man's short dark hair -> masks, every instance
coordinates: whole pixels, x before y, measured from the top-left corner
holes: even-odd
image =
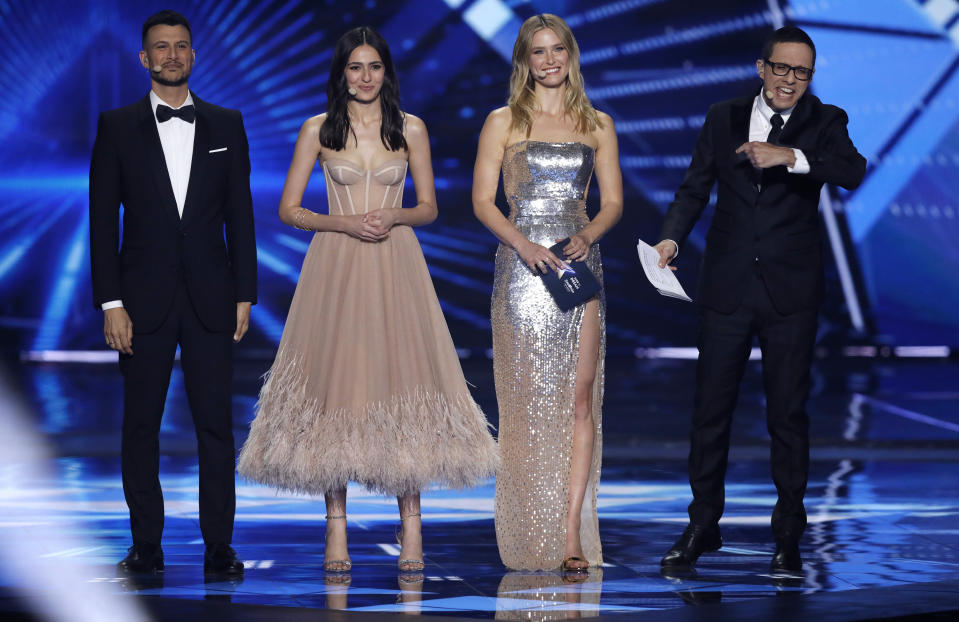
[[[180,13],[172,10],[162,10],[149,17],[144,23],[142,29],[142,44],[144,51],[147,46],[147,35],[149,30],[153,27],[159,25],[164,25],[175,26],[180,25],[184,26],[190,35],[192,45],[192,31],[189,23],[186,17]]]
[[[801,43],[806,45],[812,50],[813,66],[815,66],[816,54],[816,49],[814,43],[807,33],[800,28],[795,26],[785,26],[773,32],[765,41],[762,48],[762,59],[770,59],[774,46],[778,43]]]

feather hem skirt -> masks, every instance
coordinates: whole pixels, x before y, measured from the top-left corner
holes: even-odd
[[[350,480],[378,493],[401,496],[434,487],[464,489],[493,477],[498,465],[497,447],[490,437],[485,416],[469,394],[448,395],[417,387],[387,399],[350,408],[329,409],[308,395],[296,363],[273,367],[261,392],[258,413],[240,456],[238,471],[245,478],[292,492],[320,495],[344,488]]]

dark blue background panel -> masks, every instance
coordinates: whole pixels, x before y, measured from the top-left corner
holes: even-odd
[[[634,253],[636,237],[654,242],[663,213],[680,181],[707,108],[712,102],[750,92],[758,85],[753,64],[764,36],[784,18],[809,29],[820,51],[813,91],[850,111],[852,136],[870,160],[869,177],[858,192],[836,196],[861,299],[874,328],[894,343],[954,343],[959,323],[952,310],[959,297],[956,250],[957,82],[955,24],[944,3],[902,1],[832,3],[747,1],[517,2],[486,0],[183,2],[0,2],[0,35],[7,44],[8,61],[0,67],[0,81],[7,95],[0,104],[0,193],[0,323],[5,347],[27,350],[102,348],[101,315],[90,303],[86,177],[98,112],[133,102],[147,93],[148,79],[137,58],[142,20],[157,9],[174,7],[192,20],[198,61],[190,84],[202,99],[242,110],[250,141],[262,289],[246,349],[269,354],[279,338],[309,235],[280,224],[275,213],[295,139],[303,120],[325,109],[325,85],[333,44],[347,28],[369,23],[389,40],[400,76],[403,108],[423,118],[430,128],[440,212],[438,222],[417,231],[456,344],[466,353],[484,353],[490,343],[488,314],[495,240],[472,216],[470,189],[477,136],[487,113],[506,102],[511,45],[522,19],[542,10],[562,14],[574,29],[582,50],[582,66],[592,102],[615,118],[620,144],[625,200],[624,219],[602,242],[606,268],[611,352],[629,353],[636,347],[695,344],[696,307],[660,298],[644,280]],[[850,334],[846,300],[830,255],[829,289],[824,336],[843,340]],[[694,292],[709,214],[708,210],[679,259],[680,279]],[[314,175],[303,203],[318,212],[327,209],[322,175]],[[597,210],[599,192],[594,186],[588,209]],[[914,284],[935,293],[935,305]]]

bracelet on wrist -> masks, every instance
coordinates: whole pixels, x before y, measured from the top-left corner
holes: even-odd
[[[305,221],[308,216],[313,213],[305,208],[299,206],[293,218],[293,226],[297,229],[305,231],[313,231],[313,229],[305,224]]]

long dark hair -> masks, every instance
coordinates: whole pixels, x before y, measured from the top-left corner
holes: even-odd
[[[381,35],[370,27],[358,27],[347,32],[337,42],[333,55],[327,87],[327,117],[320,130],[320,142],[322,146],[337,151],[342,150],[353,132],[349,119],[347,106],[350,97],[344,72],[352,51],[361,45],[369,45],[377,51],[384,65],[384,79],[379,95],[381,106],[381,139],[385,147],[391,151],[407,150],[408,146],[403,134],[403,115],[399,106],[399,88],[394,65],[387,43]]]

